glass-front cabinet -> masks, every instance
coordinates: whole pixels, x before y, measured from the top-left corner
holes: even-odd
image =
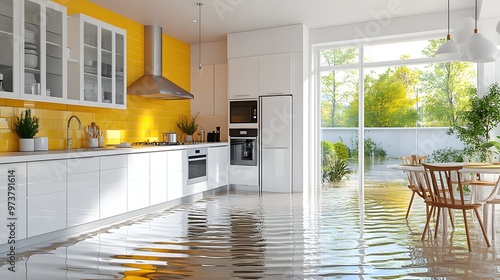
[[[68,20],[68,45],[71,50],[71,58],[68,63],[68,99],[76,101],[83,105],[116,108],[126,108],[126,82],[124,74],[126,72],[125,53],[125,40],[126,34],[124,30],[87,16],[82,14],[72,15]]]
[[[19,24],[20,20],[19,7],[19,0],[0,0],[0,97],[10,98],[19,97],[18,91],[19,83],[19,50],[22,43],[15,34],[19,34]]]
[[[18,51],[25,54],[20,56],[21,73],[20,78],[20,85],[22,85],[20,97],[23,99],[53,102],[66,102],[66,89],[67,85],[66,78],[67,69],[66,56],[66,7],[57,4],[53,2],[41,0],[26,0],[21,2],[23,18],[20,29],[20,40],[24,42],[24,47],[20,47]]]

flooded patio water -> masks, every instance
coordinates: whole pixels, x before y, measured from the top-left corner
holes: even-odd
[[[280,194],[231,191],[209,196],[190,204],[183,204],[102,230],[81,238],[58,244],[44,250],[25,254],[16,263],[17,272],[9,272],[6,265],[0,267],[0,279],[56,280],[61,279],[320,279],[494,279],[500,278],[497,245],[487,248],[475,223],[473,227],[473,253],[468,252],[466,240],[460,218],[454,233],[450,228],[446,237],[440,233],[437,240],[429,237],[422,243],[421,232],[425,222],[425,206],[417,199],[408,220],[404,218],[410,193],[400,175],[388,175],[390,180],[384,183],[374,179],[366,187],[363,205],[358,202],[358,186],[355,180],[337,187],[323,187],[312,199],[304,199],[302,194]]]

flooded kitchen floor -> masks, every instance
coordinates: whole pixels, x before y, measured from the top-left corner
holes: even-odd
[[[5,265],[0,268],[0,279],[56,280],[61,279],[295,279],[495,279],[500,278],[500,264],[497,251],[498,243],[487,249],[476,223],[472,226],[473,253],[469,253],[460,215],[457,215],[457,229],[453,233],[450,226],[447,239],[440,233],[438,239],[428,238],[422,243],[420,234],[425,223],[424,214],[425,208],[421,200],[416,199],[408,221],[404,218],[410,193],[401,180],[391,183],[373,184],[366,187],[363,214],[358,201],[358,188],[356,184],[348,184],[338,187],[324,187],[318,196],[304,201],[302,194],[263,194],[235,191],[207,197],[191,204],[184,204],[103,230],[80,239],[58,244],[46,250],[24,255],[16,264],[16,272],[10,272]]]

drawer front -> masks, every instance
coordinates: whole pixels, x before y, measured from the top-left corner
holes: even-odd
[[[100,157],[100,168],[101,170],[105,170],[121,168],[126,168],[127,166],[127,155],[118,155],[114,156],[104,156]]]
[[[99,171],[99,157],[95,157],[91,158],[86,158],[68,159],[67,162],[67,169],[68,175],[75,174],[79,174],[91,172],[95,171]]]

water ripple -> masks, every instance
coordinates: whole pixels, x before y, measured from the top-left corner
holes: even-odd
[[[500,277],[496,248],[497,244],[490,250],[486,247],[476,225],[472,234],[473,252],[469,254],[461,220],[457,217],[457,230],[448,229],[448,238],[441,234],[435,239],[429,235],[424,242],[420,241],[422,228],[425,224],[425,205],[416,198],[409,219],[404,218],[410,193],[404,186],[404,180],[391,183],[372,184],[365,189],[364,213],[360,213],[357,184],[323,188],[317,199],[305,202],[301,194],[263,194],[244,192],[232,192],[226,195],[212,196],[191,204],[184,204],[100,231],[79,240],[54,245],[53,249],[25,254],[18,262],[18,271],[14,274],[7,271],[4,265],[0,270],[0,279],[178,279],[413,279],[445,277],[451,279],[496,279]]]

